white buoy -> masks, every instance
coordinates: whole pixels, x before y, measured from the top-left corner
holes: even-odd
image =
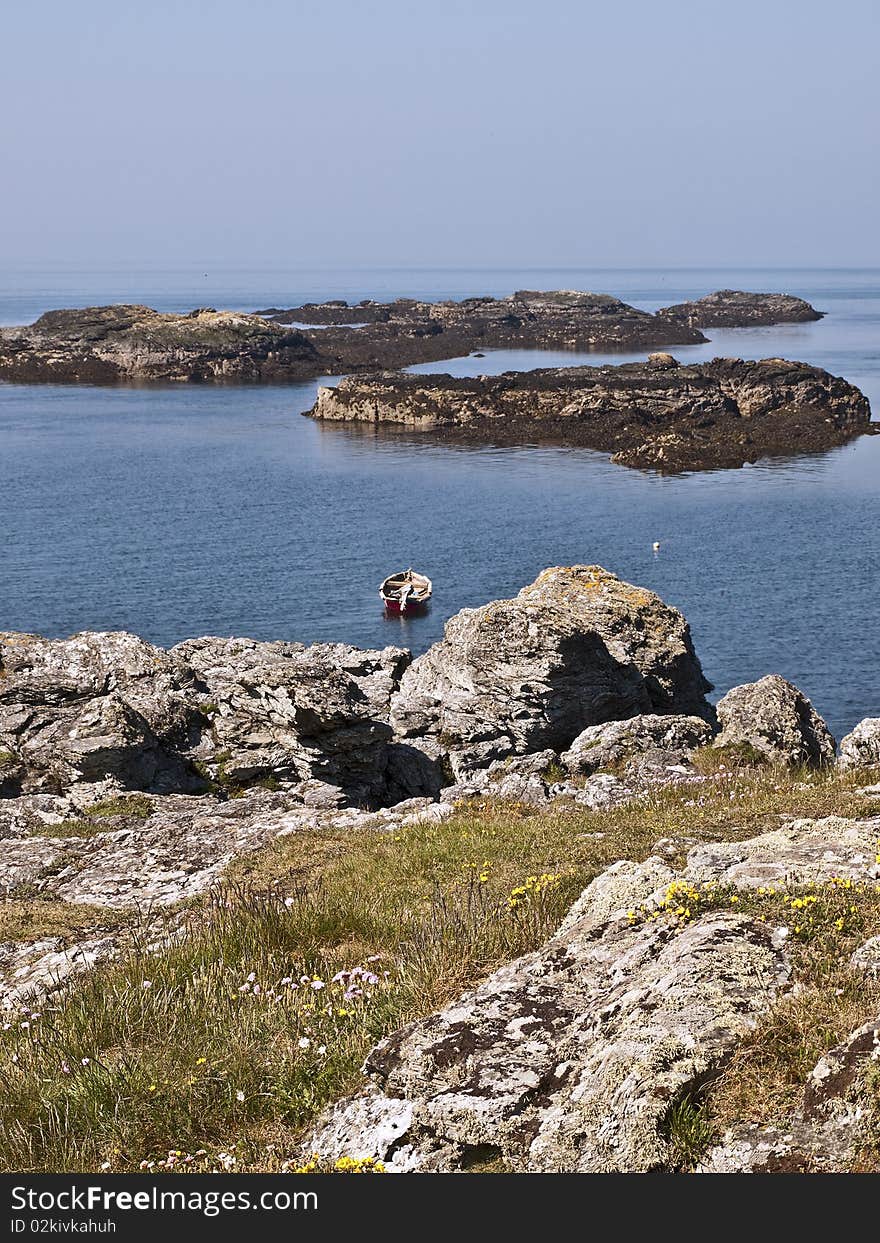
[[[659,541],[654,541],[652,547],[655,554],[660,551],[661,545]]]

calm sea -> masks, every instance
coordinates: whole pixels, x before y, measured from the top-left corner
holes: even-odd
[[[458,609],[514,593],[548,564],[594,562],[655,590],[686,613],[705,669],[718,690],[777,671],[803,688],[839,735],[865,715],[880,715],[878,628],[880,549],[880,437],[868,437],[826,455],[669,479],[612,466],[602,454],[566,449],[445,447],[411,438],[316,424],[299,416],[313,403],[315,383],[280,388],[0,386],[0,628],[62,636],[80,629],[130,629],[162,645],[206,633],[300,640],[341,640],[367,647],[399,642],[420,652],[441,636],[444,621]],[[0,323],[27,322],[49,308],[126,301],[174,311],[203,306],[250,309],[327,297],[451,297],[565,287],[610,292],[648,310],[724,287],[794,292],[829,314],[816,324],[744,331],[713,331],[708,346],[677,348],[678,358],[786,356],[818,364],[862,387],[880,418],[880,271],[295,270],[142,271],[32,268],[0,272]],[[376,593],[385,574],[409,563],[433,576],[436,594],[430,614],[417,620],[385,620]],[[639,357],[501,351],[424,368],[466,374]]]

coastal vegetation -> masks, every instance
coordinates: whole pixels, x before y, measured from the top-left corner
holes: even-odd
[[[880,793],[861,794],[880,773],[781,769],[772,765],[732,768],[719,764],[708,782],[660,788],[623,807],[592,811],[488,801],[463,805],[446,822],[376,829],[298,831],[234,862],[212,894],[183,904],[166,916],[173,935],[133,938],[129,950],[46,999],[8,1013],[0,1041],[0,1165],[4,1170],[297,1169],[303,1133],[325,1106],[359,1086],[361,1063],[377,1040],[412,1020],[428,1015],[501,965],[545,941],[585,885],[616,859],[643,860],[665,839],[668,859],[678,843],[737,840],[765,832],[788,817],[863,816],[880,813]],[[880,994],[847,964],[856,945],[880,931],[880,900],[873,886],[838,883],[740,895],[724,889],[669,893],[667,907],[631,917],[679,921],[711,908],[739,906],[756,918],[790,926],[797,986],[777,1002],[718,1075],[697,1096],[678,1102],[668,1118],[676,1168],[689,1169],[732,1120],[764,1122],[784,1115],[815,1058],[876,1011]],[[72,920],[78,907],[54,902],[11,903],[6,899],[4,935],[51,935],[58,906]],[[872,1169],[877,1157],[867,1149],[859,1160]]]

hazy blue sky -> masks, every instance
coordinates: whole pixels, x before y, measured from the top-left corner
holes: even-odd
[[[877,73],[880,27],[879,0],[469,0],[205,0],[44,0],[5,6],[0,57],[1,258],[85,261],[299,263],[654,265],[880,265]]]

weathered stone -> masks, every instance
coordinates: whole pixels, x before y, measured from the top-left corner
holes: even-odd
[[[847,735],[841,740],[839,763],[843,768],[866,768],[880,766],[880,718],[865,718]]]
[[[0,1006],[7,1009],[31,1000],[35,1001],[56,990],[75,976],[91,970],[96,964],[115,956],[117,949],[115,939],[107,934],[89,937],[67,946],[61,937],[52,937],[33,942],[0,943]]]
[[[756,293],[728,290],[720,290],[695,301],[677,304],[658,310],[657,317],[674,323],[704,328],[719,327],[744,327],[815,321],[822,318],[823,313],[815,310],[807,301],[792,295],[773,293]]]
[[[375,1047],[365,1064],[375,1086],[330,1111],[306,1142],[328,1159],[342,1154],[380,1157],[393,1170],[452,1170],[468,1166],[469,1155],[491,1146],[515,1171],[646,1171],[663,1167],[670,1157],[664,1125],[673,1103],[711,1072],[770,1004],[789,974],[785,958],[765,927],[724,911],[711,914],[680,930],[654,923],[611,922],[599,933],[591,920],[569,925],[540,950],[498,970],[479,988],[432,1018],[411,1024]]]
[[[259,792],[224,802],[209,798],[170,797],[157,801],[157,809],[136,828],[118,830],[79,839],[65,839],[63,843],[41,839],[48,850],[56,849],[50,873],[40,883],[40,890],[68,902],[116,908],[163,906],[206,892],[232,860],[273,840],[286,828],[296,830],[304,824],[301,811],[282,795]],[[11,846],[34,846],[41,838]]]
[[[546,570],[512,600],[496,601],[482,608],[463,610],[446,623],[444,639],[408,667],[392,700],[391,720],[398,737],[451,769],[456,777],[504,758],[547,749],[562,750],[588,725],[642,713],[712,714],[704,696],[710,687],[704,678],[684,618],[649,591],[626,584],[600,567],[574,566]]]
[[[664,889],[676,878],[677,873],[655,855],[639,863],[621,860],[609,866],[590,883],[566,914],[559,929],[560,935],[579,924],[583,933],[625,916],[628,910],[638,907],[652,897],[655,892]]]
[[[43,837],[36,837],[19,840],[5,841],[0,855],[0,891],[7,895],[25,885],[39,890],[44,886],[45,879],[69,857],[74,857],[80,839],[55,839]]]
[[[719,884],[751,889],[763,886],[786,887],[826,883],[835,877],[865,882],[880,877],[880,865],[876,864],[877,841],[880,830],[880,817],[856,820],[832,816],[827,818],[793,820],[776,829],[742,841],[699,844],[689,852],[684,876],[694,882],[714,881]]]
[[[705,363],[680,366],[653,361],[601,367],[565,367],[471,377],[418,373],[388,372],[350,376],[334,387],[320,387],[310,415],[317,419],[403,427],[453,441],[530,444],[536,440],[603,450],[621,465],[677,471],[741,466],[760,457],[826,450],[871,430],[870,406],[866,397],[853,385],[818,368],[781,359],[755,361],[721,358]]]
[[[853,967],[867,975],[875,978],[880,977],[880,935],[870,938],[855,950],[850,958],[850,963]]]
[[[200,638],[179,644],[170,653],[191,668],[210,703],[210,739],[198,753],[217,780],[243,785],[265,778],[292,783],[313,779],[345,789],[355,801],[383,795],[391,729],[388,724],[388,704],[410,655],[402,649],[389,647],[381,651],[365,651],[342,644],[260,643],[252,640]]]
[[[195,789],[198,784],[181,754],[190,744],[199,713],[186,699],[194,684],[190,671],[171,655],[128,633],[83,633],[66,640],[49,641],[33,635],[1,634],[0,644],[0,749],[14,756],[18,767],[15,793],[67,794],[78,784],[115,789],[131,788],[148,790]]]
[[[604,810],[623,805],[635,798],[636,792],[632,785],[626,783],[611,774],[597,773],[590,777],[580,786],[571,786],[567,792],[577,806],[591,810]],[[563,791],[554,789],[554,794],[559,794]]]
[[[0,840],[11,838],[21,838],[36,834],[51,836],[53,831],[75,813],[70,797],[38,794],[18,797],[0,797]]]
[[[682,762],[692,751],[709,743],[713,732],[712,727],[702,718],[691,716],[643,714],[625,720],[608,722],[588,727],[575,738],[570,747],[561,757],[562,764],[573,774],[590,774],[599,770],[619,766],[639,755],[655,751],[665,751],[670,758],[667,762]]]
[[[28,635],[0,635],[0,753],[4,758],[0,803],[23,794],[62,797],[80,808],[126,790],[192,793],[213,782],[222,791],[265,781],[288,786],[320,781],[325,806],[346,801],[385,800],[390,784],[401,794],[435,793],[440,783],[424,756],[409,770],[390,775],[392,732],[388,723],[390,698],[410,657],[402,648],[364,651],[342,644],[259,643],[248,639],[196,639],[165,652],[129,634],[86,633],[55,642]],[[316,786],[305,786],[302,797],[319,798]],[[0,805],[0,834],[5,819]]]
[[[772,763],[788,765],[809,765],[815,767],[833,763],[835,758],[835,742],[826,724],[807,698],[792,684],[778,675],[768,675],[758,681],[733,688],[718,703],[717,710],[720,732],[713,744],[718,747],[743,746],[751,747]]]

